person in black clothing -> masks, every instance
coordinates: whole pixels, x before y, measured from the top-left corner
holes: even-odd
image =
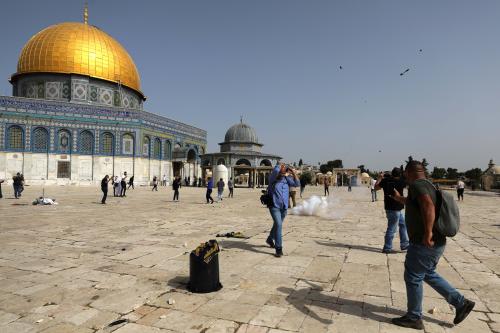
[[[175,177],[173,182],[172,185],[174,192],[173,201],[179,201],[179,195],[180,181],[180,177]]]
[[[134,188],[135,190],[134,183],[134,175],[132,175],[129,180],[128,184],[129,184],[128,188],[129,190],[131,186],[133,190]]]
[[[398,202],[392,198],[395,190],[402,195],[403,191],[406,186],[405,182],[401,178],[401,173],[400,168],[394,168],[391,173],[380,173],[377,181],[374,186],[375,192],[383,188],[384,196],[384,206],[388,223],[385,235],[385,242],[382,251],[384,253],[393,253],[392,246],[394,236],[399,224],[400,246],[401,250],[404,251],[408,249],[409,243],[408,235],[404,215],[402,211],[404,209],[404,205]]]
[[[301,178],[299,179],[300,183],[300,198],[302,198],[303,193],[307,184],[306,180],[304,179],[306,178]]]
[[[2,192],[2,186],[1,186],[4,181],[3,179],[0,179],[0,198],[2,198],[3,197]]]
[[[127,172],[124,172],[124,175],[121,180],[121,191],[120,195],[121,197],[125,197],[126,195],[126,189],[127,185],[126,180],[127,176]]]
[[[103,204],[107,203],[106,202],[107,195],[108,191],[108,184],[111,179],[110,179],[108,175],[107,175],[102,179],[101,184],[101,189],[103,193],[103,196],[101,202]]]
[[[329,196],[329,180],[325,178],[324,181],[324,188],[325,196]]]
[[[15,198],[18,199],[21,195],[22,189],[22,178],[20,173],[18,172],[13,178],[13,186]]]

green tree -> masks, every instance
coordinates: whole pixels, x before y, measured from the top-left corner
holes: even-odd
[[[427,178],[429,176],[428,169],[429,168],[427,168],[429,164],[426,159],[427,158],[423,158],[421,162],[424,169],[424,172]]]
[[[434,167],[434,168],[431,174],[431,178],[436,179],[442,179],[446,178],[447,174],[446,169],[437,167]]]
[[[474,169],[467,170],[465,173],[465,175],[469,180],[479,182],[483,172],[482,171],[480,168],[472,168]]]
[[[448,179],[452,179],[452,180],[460,178],[459,177],[458,170],[455,168],[450,168],[450,167],[446,169],[447,174],[446,178]]]
[[[327,164],[324,164],[320,165],[320,172],[324,174],[325,174],[329,171],[332,171]]]
[[[343,164],[341,159],[335,159],[337,160],[329,161],[325,164],[320,165],[320,173],[321,171],[324,175],[325,174],[330,171],[330,172],[333,171],[334,168],[343,168]]]
[[[300,179],[303,183],[305,181],[306,184],[310,184],[312,183],[313,175],[311,172],[303,172],[300,177]]]
[[[299,165],[300,168],[303,164],[303,161],[301,157],[299,161],[299,162],[298,166]]]

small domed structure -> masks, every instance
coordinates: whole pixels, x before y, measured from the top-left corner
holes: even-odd
[[[227,143],[231,142],[248,143],[258,143],[258,138],[256,132],[253,128],[246,124],[241,122],[230,127],[227,131],[225,135],[225,142]]]
[[[258,137],[255,129],[244,123],[241,118],[239,123],[233,125],[227,130],[224,138],[224,142],[220,143],[220,153],[203,154],[202,159],[204,178],[213,167],[215,175],[215,169],[222,164],[228,166],[229,177],[233,177],[233,184],[248,187],[263,186],[268,184],[268,177],[274,166],[282,158],[276,155],[262,153],[261,151],[263,144],[259,143]]]
[[[484,173],[481,178],[482,186],[483,189],[489,191],[489,190],[493,190],[500,189],[500,166],[495,165],[495,164],[491,158],[488,165],[488,168]]]

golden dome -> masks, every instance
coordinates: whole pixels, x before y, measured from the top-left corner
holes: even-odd
[[[80,74],[117,83],[135,90],[142,96],[140,89],[140,77],[134,62],[123,46],[110,36],[96,27],[88,24],[75,22],[66,22],[47,27],[33,36],[22,49],[15,76],[26,73],[51,73]]]

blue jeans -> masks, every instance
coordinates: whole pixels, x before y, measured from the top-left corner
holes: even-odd
[[[386,213],[388,224],[385,236],[384,250],[392,250],[392,245],[394,236],[399,224],[400,246],[401,249],[405,249],[409,246],[409,242],[403,211],[386,210]]]
[[[377,193],[373,188],[371,191],[372,202],[377,201]]]
[[[405,268],[404,277],[406,285],[407,297],[407,316],[414,320],[421,319],[422,315],[423,287],[423,280],[447,300],[447,302],[456,308],[460,308],[464,303],[464,296],[462,295],[435,271],[437,264],[445,249],[445,245],[429,248],[420,244],[410,244],[405,261]]]
[[[282,225],[287,214],[287,209],[284,208],[282,209],[274,207],[269,208],[271,216],[273,220],[273,226],[267,239],[271,239],[274,241],[276,249],[282,249]]]

